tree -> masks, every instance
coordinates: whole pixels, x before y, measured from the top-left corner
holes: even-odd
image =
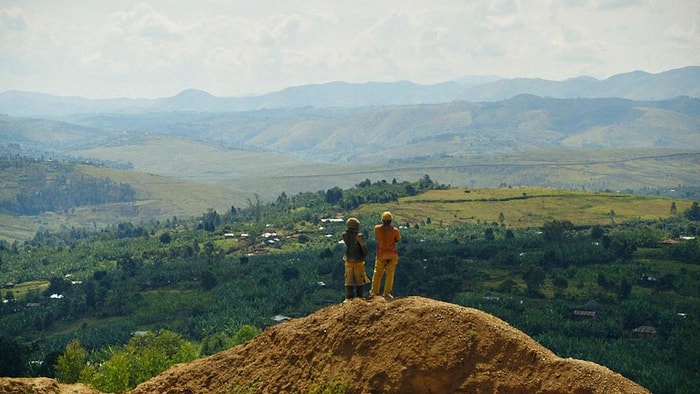
[[[218,281],[215,275],[209,270],[202,272],[201,280],[201,284],[203,289],[208,291],[209,290],[213,289],[218,283]]]
[[[224,332],[219,332],[219,333],[205,337],[201,342],[201,351],[202,355],[207,356],[220,352],[228,348],[228,338]]]
[[[541,287],[544,283],[546,276],[544,270],[540,266],[533,264],[529,264],[526,268],[522,275],[523,280],[525,281],[528,293],[532,295],[539,295]]]
[[[560,256],[563,261],[564,251],[564,242],[571,236],[574,226],[569,220],[561,221],[554,220],[543,224],[542,230],[544,240],[554,242],[559,246]]]
[[[28,358],[30,353],[30,347],[22,343],[19,338],[14,338],[0,334],[0,357],[0,376],[11,377],[21,377],[26,375],[27,373]]]
[[[300,272],[298,268],[293,266],[287,266],[289,267],[284,267],[282,270],[282,279],[286,282],[288,282],[294,279],[296,279],[300,276]]]
[[[617,294],[620,300],[624,300],[629,298],[630,295],[632,290],[632,286],[626,279],[622,279],[620,283],[619,288]]]
[[[331,205],[335,205],[342,200],[343,196],[343,191],[339,186],[338,188],[337,186],[333,188],[328,190],[325,195],[325,201]]]
[[[689,220],[693,220],[696,221],[700,220],[700,207],[697,202],[692,202],[691,207],[684,211],[684,217]]]
[[[250,325],[243,325],[234,335],[231,339],[230,346],[236,346],[252,339],[259,334],[260,334],[261,330],[254,326]]]
[[[160,242],[163,244],[169,244],[171,241],[171,237],[169,233],[168,232],[164,232],[159,238]]]
[[[599,225],[593,225],[590,231],[592,240],[593,239],[600,239],[605,233],[605,231],[603,227]]]
[[[132,337],[123,349],[115,351],[110,358],[99,367],[92,377],[90,383],[100,390],[110,392],[127,391],[139,384],[155,376],[176,363],[182,363],[194,360],[198,355],[194,346],[175,333],[167,330],[161,330],[156,333],[149,333],[145,335]]]
[[[257,223],[260,223],[262,219],[262,203],[260,197],[257,193],[254,194],[255,200],[256,201],[252,201],[249,197],[247,200],[249,207],[254,213],[255,219]]]
[[[59,381],[63,383],[70,384],[77,383],[80,379],[81,373],[86,363],[87,353],[78,340],[76,338],[67,344],[65,352],[58,358],[55,368],[56,376]]]

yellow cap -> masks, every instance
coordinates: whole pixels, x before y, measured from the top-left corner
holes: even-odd
[[[383,213],[381,217],[383,222],[384,221],[387,222],[392,221],[392,214],[388,211],[387,211]]]

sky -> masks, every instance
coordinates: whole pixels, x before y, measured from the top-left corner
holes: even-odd
[[[421,84],[432,84],[470,76],[526,77],[559,80],[580,76],[604,79],[617,74],[639,70],[654,73],[700,64],[700,0],[333,0],[142,0],[87,1],[83,0],[0,0],[0,91],[21,90],[90,98],[153,98],[173,96],[186,89],[200,89],[221,97],[264,94],[293,86],[340,81],[352,83],[410,81]]]

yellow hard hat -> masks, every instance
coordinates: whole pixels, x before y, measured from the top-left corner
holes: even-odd
[[[382,221],[388,222],[392,221],[393,216],[392,216],[391,212],[388,211],[384,211],[386,212],[383,212],[381,217]]]

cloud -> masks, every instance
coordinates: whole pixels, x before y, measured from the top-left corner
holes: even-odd
[[[298,85],[340,80],[352,82],[409,80],[420,83],[435,83],[470,75],[564,79],[584,74],[599,78],[638,69],[654,72],[700,63],[700,4],[695,0],[563,0],[539,2],[520,0],[443,0],[433,3],[415,0],[353,1],[290,0],[282,2],[201,0],[195,3],[182,0],[116,0],[108,2],[63,1],[60,6],[49,7],[45,2],[9,0],[0,9],[0,91],[12,88],[89,96],[99,95],[149,97],[171,95],[185,88],[200,88],[217,95],[262,93]]]
[[[107,26],[107,30],[131,36],[140,37],[150,40],[156,40],[167,41],[179,39],[182,35],[180,26],[162,14],[157,12],[153,7],[145,4],[139,4],[128,11],[117,11],[109,16]]]
[[[7,33],[13,31],[25,31],[28,27],[25,18],[21,9],[14,7],[16,8],[4,9],[0,9],[0,33],[3,37]]]
[[[643,6],[648,1],[644,0],[600,0],[596,2],[596,7],[601,10],[612,9],[616,9],[630,7],[634,7]]]

